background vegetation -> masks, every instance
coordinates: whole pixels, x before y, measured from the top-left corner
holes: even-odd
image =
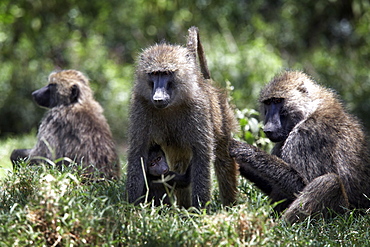
[[[370,129],[370,118],[366,117],[370,110],[370,3],[366,0],[305,0],[299,1],[287,0],[223,1],[217,0],[176,1],[113,0],[109,1],[63,0],[1,0],[0,8],[0,166],[7,169],[0,169],[0,246],[80,245],[117,246],[207,246],[263,245],[270,246],[369,246],[369,214],[354,211],[330,220],[310,220],[288,227],[273,214],[265,196],[242,178],[239,187],[240,195],[238,205],[227,211],[221,207],[215,182],[210,212],[161,207],[153,208],[150,203],[135,207],[126,203],[123,196],[125,177],[117,183],[82,184],[78,176],[67,168],[62,172],[52,168],[23,166],[17,173],[11,173],[9,156],[12,149],[34,146],[37,126],[45,110],[36,106],[31,97],[31,92],[43,86],[49,73],[56,69],[79,69],[89,76],[96,98],[103,106],[117,143],[124,147],[126,140],[127,114],[135,60],[141,49],[163,40],[173,43],[184,44],[188,28],[193,25],[199,26],[212,77],[222,85],[233,89],[231,95],[241,127],[240,137],[267,150],[272,146],[263,135],[258,117],[256,100],[261,87],[282,69],[291,68],[305,71],[321,83],[338,91],[351,113],[356,114]],[[125,168],[125,153],[123,148],[121,154],[123,170]]]
[[[0,4],[0,114],[0,137],[27,133],[36,128],[45,110],[36,106],[31,97],[31,92],[45,85],[48,73],[56,69],[76,69],[85,72],[91,79],[97,100],[102,104],[115,136],[119,142],[125,142],[127,121],[127,109],[133,77],[134,62],[141,49],[163,40],[173,43],[184,44],[188,27],[195,25],[199,27],[213,78],[223,86],[228,80],[234,88],[233,99],[238,108],[256,108],[256,101],[260,88],[272,78],[274,74],[285,68],[301,69],[310,74],[320,82],[335,89],[342,97],[351,111],[361,118],[369,129],[370,121],[366,116],[370,111],[370,75],[369,71],[370,51],[370,2],[365,0],[322,0],[316,1],[304,0],[300,1],[286,0],[226,1],[216,0],[176,1],[162,0],[154,1],[132,0],[91,1],[83,0],[21,0],[17,1],[3,0]]]

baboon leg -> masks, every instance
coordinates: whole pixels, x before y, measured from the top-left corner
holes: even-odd
[[[289,207],[289,206],[296,198],[296,197],[283,193],[281,189],[277,187],[275,188],[273,188],[270,194],[268,194],[271,200],[271,203],[274,204],[274,211],[277,212],[281,213],[282,212]]]
[[[208,150],[209,153],[200,157],[197,155],[193,155],[197,157],[195,160],[193,156],[191,164],[192,168],[191,194],[192,206],[198,208],[205,207],[207,202],[211,201],[211,165],[207,161],[211,160],[210,153]]]
[[[226,156],[221,157],[217,156],[214,163],[215,167],[215,173],[217,177],[219,188],[221,201],[224,206],[230,206],[235,203],[237,194],[237,185],[238,183],[237,178],[238,170],[238,166],[234,160],[230,157]]]
[[[346,192],[345,193],[344,187],[338,175],[331,173],[316,178],[312,182],[308,184],[300,194],[298,198],[292,203],[283,215],[283,219],[289,223],[299,222],[304,220],[307,216],[312,215],[323,214],[324,217],[330,216],[330,213],[333,211],[337,213],[344,213],[345,209],[349,207],[349,204]]]
[[[179,189],[178,188],[175,192],[176,200],[177,200],[177,204],[181,207],[188,208],[192,205],[191,198],[191,186],[187,187],[189,188]]]
[[[170,166],[172,171],[182,174],[186,174],[187,169],[191,169],[191,183],[190,185],[191,189],[176,189],[177,202],[180,206],[187,207],[193,206],[197,208],[205,207],[207,203],[211,200],[211,166],[210,162],[212,159],[212,146],[204,139],[194,141],[195,146],[192,151],[183,149],[179,152],[178,148],[175,153],[171,151],[172,147],[166,146],[166,156],[168,151],[168,153],[175,154],[173,159],[167,158],[172,161]],[[188,156],[190,152],[193,156]]]
[[[188,154],[191,153],[191,149],[183,148],[180,152],[176,147],[170,146],[162,146],[163,150],[165,150],[166,160],[168,163],[171,171],[180,174],[186,174],[189,176],[189,180],[190,186],[181,188],[175,186],[174,195],[176,197],[176,201],[177,205],[181,207],[188,208],[192,206],[192,187],[194,187],[194,169],[196,169],[199,163],[195,163],[197,164],[188,166],[191,161],[191,156]],[[200,175],[202,174],[197,174]]]

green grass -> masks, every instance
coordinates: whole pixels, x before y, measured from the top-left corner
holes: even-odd
[[[94,184],[83,184],[81,178],[72,170],[67,168],[62,171],[44,166],[27,166],[23,164],[17,172],[4,175],[0,184],[0,246],[195,246],[241,246],[245,245],[270,246],[370,246],[370,214],[353,211],[328,220],[318,219],[308,219],[301,223],[288,226],[273,214],[267,198],[244,179],[240,179],[239,189],[240,193],[237,205],[231,208],[224,209],[219,202],[217,185],[214,181],[213,197],[208,211],[191,209],[186,210],[175,207],[154,207],[149,203],[136,206],[127,203],[124,196],[125,186],[125,178],[117,182],[102,182]],[[1,163],[3,167],[11,168],[8,161],[10,152],[13,148],[30,147],[34,140],[31,135],[18,139],[9,139],[1,142]]]
[[[7,139],[3,139],[5,140],[0,139],[0,179],[4,177],[8,172],[12,171],[12,164],[10,160],[10,155],[12,151],[12,150],[16,149],[27,148],[31,148],[36,142],[36,135],[33,131],[30,134],[15,138],[9,136]]]

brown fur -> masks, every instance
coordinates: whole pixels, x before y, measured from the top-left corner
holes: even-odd
[[[358,120],[347,112],[333,92],[317,84],[308,76],[302,72],[286,71],[273,79],[261,92],[260,99],[262,106],[262,115],[265,111],[264,105],[272,99],[283,99],[283,105],[280,114],[292,125],[292,129],[287,130],[286,136],[283,141],[276,143],[271,155],[247,144],[234,141],[230,151],[240,166],[240,171],[243,176],[249,179],[270,196],[273,202],[286,200],[276,208],[280,211],[287,209],[283,215],[285,220],[291,223],[305,219],[308,215],[322,214],[329,217],[331,211],[342,213],[348,208],[370,208],[370,200],[365,196],[370,196],[370,167],[366,137]]]
[[[40,125],[37,138],[37,145],[26,153],[32,160],[36,157],[44,157],[53,161],[57,159],[66,157],[78,163],[82,163],[85,168],[84,172],[88,177],[92,176],[96,172],[101,176],[108,178],[118,178],[120,175],[120,167],[110,129],[104,116],[102,107],[94,100],[92,91],[89,86],[89,81],[81,72],[74,70],[65,70],[51,73],[48,80],[49,84],[44,88],[34,92],[33,94],[37,103],[41,102],[42,106],[50,108],[44,117]],[[50,96],[45,93],[40,93],[40,90],[45,90],[50,93]],[[12,155],[12,159],[20,154],[15,150],[15,155]],[[61,161],[57,164],[69,163],[65,161]],[[49,105],[52,99],[54,105]]]
[[[204,79],[211,79],[211,76],[208,67],[207,62],[202,44],[200,40],[199,29],[194,26],[188,29],[187,49],[193,54],[195,58],[196,58],[198,54],[198,57],[200,69]]]
[[[157,206],[164,204],[171,205],[174,200],[173,195],[173,188],[186,188],[190,185],[191,177],[191,167],[188,168],[185,174],[179,174],[169,170],[165,155],[161,148],[157,145],[150,149],[148,157],[148,164],[147,179],[149,192],[148,197],[149,200],[154,199],[154,205]]]
[[[144,179],[139,159],[142,157],[147,165],[149,147],[156,144],[160,145],[164,152],[171,170],[183,175],[191,165],[191,183],[190,188],[176,189],[176,194],[179,204],[186,207],[192,206],[204,206],[210,199],[211,180],[210,165],[214,161],[217,176],[219,184],[221,199],[224,205],[230,205],[235,201],[237,183],[236,176],[237,170],[233,159],[229,156],[228,149],[232,131],[236,125],[233,112],[228,103],[226,95],[205,81],[196,62],[194,55],[189,49],[177,45],[161,44],[148,47],[140,56],[136,72],[136,78],[132,94],[130,116],[127,185],[129,202],[139,202],[144,186]],[[159,75],[171,77],[171,97],[167,107],[159,109],[153,105],[152,98],[153,89],[149,77]]]

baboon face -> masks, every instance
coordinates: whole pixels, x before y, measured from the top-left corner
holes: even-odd
[[[196,62],[194,57],[187,48],[179,46],[164,44],[158,44],[150,47],[143,51],[139,58],[137,70],[137,78],[135,88],[136,93],[144,98],[157,109],[164,109],[184,102],[187,97],[189,98],[199,90],[198,86],[199,70],[196,65]]]
[[[309,116],[319,104],[320,100],[317,100],[314,96],[317,90],[316,87],[308,77],[301,73],[285,73],[280,76],[274,78],[262,91],[260,96],[261,112],[264,118],[264,132],[269,139],[274,142],[281,142],[286,140],[289,134],[298,123]]]
[[[62,103],[61,96],[63,95],[58,94],[58,85],[53,83],[54,84],[49,84],[46,86],[40,89],[33,92],[32,95],[37,104],[43,107],[50,108],[52,108],[58,106],[58,103]],[[79,91],[77,85],[73,85],[70,89],[70,95],[63,100],[66,104],[71,104],[77,102]]]
[[[33,92],[32,95],[37,104],[43,107],[52,108],[61,105],[69,105],[75,103],[79,100],[80,96],[80,86],[87,86],[88,81],[86,77],[80,72],[72,70],[63,70],[65,71],[55,72],[50,74],[47,86]],[[84,89],[88,94],[91,91],[88,87]]]
[[[173,88],[173,83],[174,77],[172,72],[154,72],[148,74],[148,82],[151,89],[151,100],[153,104],[156,108],[166,108],[169,104],[171,99]]]
[[[157,176],[166,175],[169,171],[169,167],[165,159],[162,155],[161,155],[151,160],[148,166],[148,172],[150,175]]]
[[[169,171],[169,167],[166,161],[165,155],[160,146],[155,146],[149,151],[148,164],[148,173],[153,176],[157,176],[166,175]]]
[[[284,98],[271,98],[263,102],[264,112],[264,131],[266,135],[271,141],[276,142],[280,142],[285,140],[294,126],[289,116],[286,111],[284,111]]]

